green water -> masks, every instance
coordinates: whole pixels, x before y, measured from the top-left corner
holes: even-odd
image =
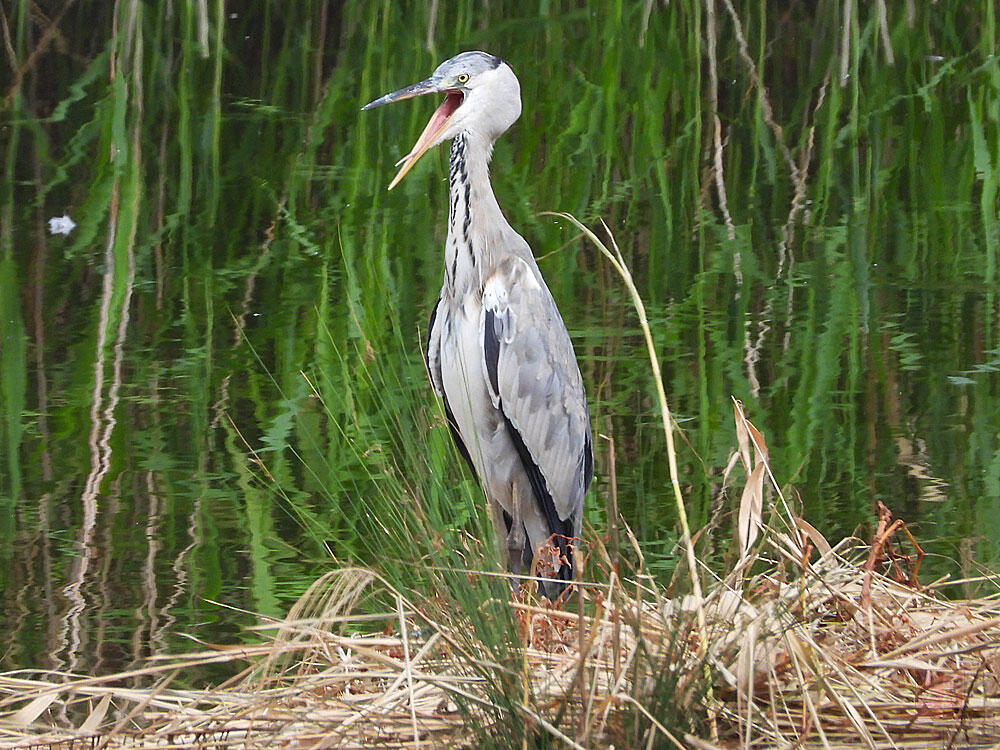
[[[512,224],[528,238],[575,340],[597,434],[613,438],[619,507],[641,542],[649,570],[667,580],[675,568],[678,534],[659,413],[636,315],[613,269],[567,225],[541,213],[567,210],[596,229],[604,218],[632,267],[648,311],[672,409],[683,433],[678,449],[683,492],[704,559],[721,568],[732,555],[732,519],[742,484],[723,487],[722,474],[735,444],[731,398],[739,398],[768,440],[775,473],[794,508],[831,539],[870,533],[878,500],[904,519],[930,554],[924,576],[972,576],[1000,565],[1000,319],[997,296],[1000,87],[994,2],[901,2],[739,3],[732,15],[726,2],[443,3],[400,10],[397,3],[95,3],[39,3],[4,3],[6,65],[0,67],[0,159],[0,669],[34,667],[95,672],[123,669],[154,653],[247,639],[248,611],[280,616],[311,581],[337,563],[374,563],[396,582],[419,589],[427,565],[476,566],[482,552],[472,537],[489,538],[480,497],[452,445],[419,358],[428,314],[440,284],[447,209],[446,149],[430,154],[389,194],[393,164],[414,142],[435,104],[420,99],[362,114],[362,103],[426,76],[443,59],[465,49],[484,49],[508,59],[521,80],[524,114],[494,150],[493,186]],[[596,475],[586,519],[602,536],[611,492],[608,439],[596,438]],[[67,213],[78,225],[69,236],[48,234],[47,220]]]

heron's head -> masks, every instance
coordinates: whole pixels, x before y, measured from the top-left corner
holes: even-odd
[[[432,93],[445,93],[445,99],[434,113],[410,153],[398,162],[402,167],[390,184],[389,189],[395,186],[428,149],[463,132],[472,133],[484,139],[490,144],[513,124],[520,115],[521,106],[519,82],[508,64],[499,57],[478,51],[462,53],[442,63],[429,78],[381,97],[362,108],[367,110],[392,102]]]

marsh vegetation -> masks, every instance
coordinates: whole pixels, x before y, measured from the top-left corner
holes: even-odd
[[[907,524],[928,553],[922,575],[970,580],[947,595],[972,598],[997,591],[978,576],[1000,565],[1000,345],[997,297],[1000,86],[995,2],[645,2],[396,4],[310,0],[295,3],[3,2],[2,7],[0,241],[0,666],[100,674],[138,667],[150,656],[188,649],[191,641],[256,643],[253,614],[280,616],[331,566],[373,565],[390,589],[408,598],[459,597],[496,630],[485,641],[514,643],[517,624],[490,577],[462,591],[467,571],[493,565],[481,494],[462,467],[426,381],[420,354],[426,319],[440,283],[446,212],[446,153],[430,155],[390,194],[385,188],[432,106],[362,113],[361,104],[426,75],[440,61],[463,49],[484,49],[509,59],[521,82],[525,114],[496,148],[492,180],[510,223],[529,239],[573,337],[594,415],[597,475],[586,516],[588,546],[630,529],[637,547],[621,542],[622,565],[675,594],[689,589],[654,380],[631,298],[612,267],[571,222],[545,212],[567,212],[595,231],[607,222],[644,302],[676,429],[677,477],[704,569],[726,572],[739,556],[733,533],[741,488],[722,481],[735,445],[733,396],[767,437],[772,468],[792,512],[832,539],[873,536],[880,500]],[[228,678],[234,666],[207,661],[179,678],[200,684]],[[68,215],[77,225],[68,235],[49,234],[48,219]],[[588,577],[608,576],[596,553]]]

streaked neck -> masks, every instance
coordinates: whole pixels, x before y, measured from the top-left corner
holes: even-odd
[[[488,171],[492,144],[474,133],[464,132],[453,139],[450,155],[450,200],[448,236],[446,246],[445,285],[451,287],[454,293],[461,295],[473,290],[481,289],[483,280],[495,264],[504,246],[504,238],[514,232],[503,215],[492,189]]]

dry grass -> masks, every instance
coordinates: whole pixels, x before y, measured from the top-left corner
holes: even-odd
[[[773,557],[762,573],[716,582],[702,603],[708,633],[697,633],[691,598],[669,601],[647,582],[585,587],[591,616],[576,614],[513,601],[521,628],[523,696],[516,716],[499,716],[490,696],[492,677],[512,667],[491,662],[489,648],[475,648],[474,622],[462,633],[445,626],[368,570],[341,569],[318,580],[285,622],[261,625],[274,635],[259,647],[212,650],[159,663],[139,672],[97,678],[14,674],[0,675],[0,741],[4,746],[253,748],[287,743],[307,747],[454,747],[470,741],[484,726],[503,742],[505,721],[525,722],[573,747],[593,747],[624,739],[636,716],[644,728],[640,740],[662,746],[964,747],[1000,743],[1000,597],[950,601],[936,594],[943,584],[920,588],[895,580],[907,562],[883,539],[881,552],[850,539],[822,553],[808,553],[809,534],[824,547],[812,528],[797,537],[765,530],[758,554]],[[673,669],[676,701],[707,717],[700,736],[674,736],[644,704],[663,673]],[[171,679],[184,669],[217,661],[248,661],[242,675],[217,689],[201,691],[171,689]],[[153,674],[164,675],[154,689],[123,688]],[[395,608],[372,614],[371,596],[397,603]],[[703,635],[711,645],[705,662],[696,656]],[[702,681],[707,673],[715,684],[707,700]],[[65,723],[66,716],[79,716],[76,726]]]
[[[790,550],[770,547],[786,560],[768,573],[754,576],[745,594],[728,593],[733,619],[719,623],[716,672],[727,685],[716,694],[723,702],[721,718],[746,744],[763,746],[801,744],[848,747],[965,747],[1000,743],[1000,601],[996,596],[975,600],[945,600],[931,588],[921,589],[873,571],[869,566],[871,548],[847,539],[808,566],[798,564]]]

